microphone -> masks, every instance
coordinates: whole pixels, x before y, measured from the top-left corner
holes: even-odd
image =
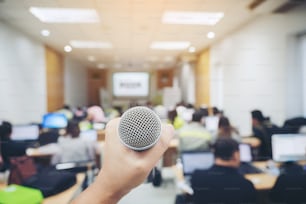
[[[129,109],[123,114],[119,123],[118,129],[119,137],[122,143],[127,147],[133,150],[140,151],[146,150],[150,148],[155,145],[159,138],[161,134],[161,121],[157,114],[149,108],[142,106],[138,106]]]

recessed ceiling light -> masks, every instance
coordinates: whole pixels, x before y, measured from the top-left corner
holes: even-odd
[[[95,61],[96,61],[95,57],[93,56],[88,56],[88,61],[94,62]]]
[[[45,29],[43,30],[41,30],[41,34],[42,36],[46,36],[46,37],[50,35],[50,31]]]
[[[214,25],[219,22],[222,17],[223,19],[224,13],[220,12],[184,12],[170,11],[166,11],[163,16],[162,21],[163,23],[170,24],[183,24],[202,25]]]
[[[188,51],[191,53],[194,53],[196,51],[195,47],[189,47]]]
[[[153,42],[150,47],[151,49],[155,49],[170,50],[180,50],[188,48],[190,46],[190,42],[184,41],[161,41],[159,42]]]
[[[67,52],[71,52],[72,51],[72,47],[70,45],[66,45],[64,48],[64,51]]]
[[[75,40],[71,40],[70,43],[71,46],[75,48],[98,48],[105,49],[112,48],[112,44],[108,42],[96,41],[83,41]]]
[[[212,39],[215,37],[215,33],[213,32],[208,32],[207,34],[207,38]]]
[[[58,8],[38,7],[30,7],[29,11],[42,22],[49,23],[94,23],[99,22],[99,17],[95,10],[93,9],[84,9],[64,8]]]

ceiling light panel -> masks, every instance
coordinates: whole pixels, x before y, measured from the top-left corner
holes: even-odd
[[[71,40],[70,43],[71,46],[75,48],[90,48],[88,49],[93,48],[104,49],[108,49],[112,48],[112,44],[108,42],[96,41],[83,41],[75,40]]]
[[[38,7],[30,7],[29,11],[42,22],[49,23],[95,23],[99,22],[99,17],[97,13],[94,9],[84,9],[64,8],[58,8]]]
[[[220,21],[224,16],[224,13],[220,12],[186,12],[172,11],[168,11],[164,13],[162,18],[162,22],[166,24],[181,24],[200,25],[214,25]]]

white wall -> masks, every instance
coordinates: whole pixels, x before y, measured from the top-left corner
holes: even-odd
[[[70,107],[83,106],[89,105],[87,103],[87,69],[83,65],[76,61],[68,57],[66,57],[64,61],[64,98],[65,104],[72,106]]]
[[[287,69],[291,69],[288,60],[288,38],[306,29],[305,18],[306,20],[306,10],[303,8],[285,15],[281,14],[275,15],[271,14],[264,16],[258,18],[211,47],[211,65],[212,105],[223,105],[226,114],[230,119],[233,125],[237,126],[243,135],[251,134],[251,126],[250,111],[256,108],[261,109],[265,115],[270,116],[272,121],[281,126],[284,120],[290,112],[290,108],[286,104],[287,93],[286,89],[288,81],[287,77]],[[221,84],[222,88],[217,86]]]
[[[41,122],[42,117],[47,111],[46,75],[45,54],[45,49],[43,44],[32,39],[0,21],[0,107],[0,120],[7,120],[15,124],[23,124],[31,122]],[[65,103],[72,105],[70,106],[83,105],[87,105],[87,86],[86,69],[79,63],[69,58],[65,58],[64,73],[65,99]]]
[[[33,40],[28,37],[9,27],[0,21],[0,46],[1,44],[0,53],[0,120],[7,120],[13,123],[17,123],[40,122],[42,114],[46,112],[46,90],[45,67],[45,57],[44,48],[42,44]]]
[[[302,36],[300,40],[301,40],[302,44],[301,42],[302,51],[300,56],[301,56],[302,75],[303,89],[302,88],[303,96],[303,116],[306,117],[306,86],[306,35],[305,35],[303,36]]]
[[[194,66],[189,62],[182,62],[182,65],[180,66],[179,81],[179,86],[181,90],[182,98],[182,100],[186,103],[195,104],[195,83]]]

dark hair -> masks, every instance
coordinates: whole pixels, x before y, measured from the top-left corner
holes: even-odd
[[[213,150],[215,158],[219,158],[227,161],[231,159],[234,153],[235,152],[239,151],[239,146],[238,141],[237,143],[234,139],[228,138],[220,138],[214,143],[213,148]]]
[[[209,114],[208,108],[200,108],[199,111],[199,113],[201,113],[203,117],[207,117]]]
[[[192,121],[197,122],[201,122],[201,120],[203,116],[200,112],[194,112],[192,116]]]
[[[219,118],[218,126],[219,130],[219,134],[222,134],[219,136],[230,137],[231,137],[232,129],[229,119],[226,117],[223,116]]]
[[[223,116],[224,117],[220,117],[218,125],[219,129],[221,127],[230,127],[231,126],[228,118]]]
[[[265,119],[265,118],[260,110],[254,110],[252,111],[251,112],[252,118],[258,120],[259,122],[263,122]]]
[[[6,121],[2,121],[2,123],[0,123],[1,124],[0,127],[0,139],[3,140],[8,140],[12,132],[12,124],[10,122]]]
[[[71,137],[76,138],[74,137],[78,137],[80,132],[79,123],[77,120],[71,120],[70,122],[69,120],[67,127],[66,126],[67,133],[71,135]]]
[[[177,116],[177,111],[175,109],[173,110],[168,111],[168,118],[171,122],[172,124]]]
[[[212,110],[213,115],[216,115],[220,113],[219,109],[217,107],[213,107]]]

